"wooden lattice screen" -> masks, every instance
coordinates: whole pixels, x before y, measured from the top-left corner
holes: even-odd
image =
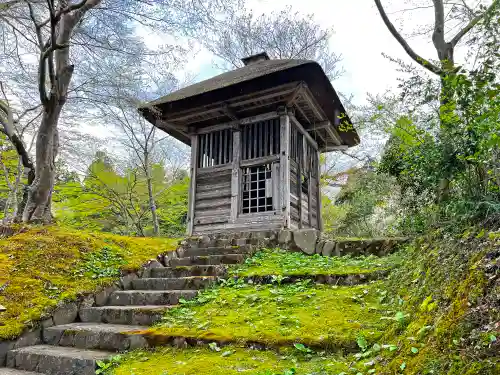
[[[233,150],[233,134],[231,129],[226,129],[222,130],[204,134],[200,134],[198,138],[199,140],[198,168],[206,168],[231,163],[233,156],[232,154]]]
[[[280,131],[280,122],[279,118],[269,120],[245,125],[241,128],[241,134],[242,160],[247,160],[279,154],[280,148],[280,141],[279,137]]]

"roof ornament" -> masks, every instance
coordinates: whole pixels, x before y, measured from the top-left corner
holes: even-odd
[[[267,53],[268,52],[263,51],[263,52],[246,57],[242,58],[241,60],[244,64],[245,66],[262,61],[266,61],[271,59]]]

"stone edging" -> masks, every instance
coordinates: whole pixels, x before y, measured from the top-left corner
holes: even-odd
[[[215,234],[210,236],[206,235],[189,237],[179,243],[178,255],[182,257],[182,249],[203,247],[244,246],[251,246],[256,248],[263,247],[279,247],[293,251],[298,251],[310,255],[318,254],[324,256],[355,256],[368,255],[385,256],[397,250],[399,245],[408,242],[408,238],[401,237],[366,239],[334,239],[323,237],[318,230],[312,229],[302,229],[292,230],[284,229],[286,230],[243,233]]]
[[[283,276],[279,281],[274,275],[257,275],[241,277],[237,276],[230,276],[226,279],[242,280],[246,283],[255,284],[292,284],[298,281],[310,280],[317,284],[322,284],[344,286],[352,286],[382,279],[389,274],[389,270],[378,270],[364,273],[342,274],[334,274],[298,275]]]

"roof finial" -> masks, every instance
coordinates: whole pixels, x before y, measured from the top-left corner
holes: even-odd
[[[241,60],[244,64],[246,66],[250,64],[262,61],[270,60],[270,58],[266,51],[246,57],[241,59]]]

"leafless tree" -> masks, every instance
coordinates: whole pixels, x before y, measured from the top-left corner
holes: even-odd
[[[330,39],[333,33],[333,28],[326,29],[321,27],[314,19],[313,15],[302,15],[293,11],[290,6],[281,11],[257,16],[244,8],[233,13],[228,18],[223,27],[217,25],[209,30],[201,30],[205,34],[200,36],[199,40],[208,50],[221,59],[223,63],[220,67],[224,70],[229,70],[242,66],[241,58],[265,51],[273,58],[286,59],[308,59],[317,61],[323,68],[328,76],[332,80],[338,77],[342,72],[338,65],[342,57],[330,49]]]
[[[125,103],[120,107],[101,106],[104,118],[108,119],[108,123],[112,123],[116,125],[120,131],[119,142],[126,147],[127,151],[132,154],[132,158],[143,173],[145,177],[148,191],[149,203],[153,227],[153,232],[156,236],[159,235],[159,224],[156,209],[155,195],[153,189],[152,165],[154,162],[155,152],[158,145],[166,136],[158,133],[158,129],[150,124],[135,111],[135,106],[130,103]]]
[[[29,188],[19,211],[22,221],[51,220],[51,199],[54,183],[54,164],[59,151],[59,137],[62,126],[72,123],[78,125],[91,118],[95,102],[106,102],[114,85],[115,69],[125,61],[127,66],[166,68],[180,50],[173,45],[160,45],[149,48],[139,34],[187,35],[204,23],[214,24],[214,20],[220,19],[226,10],[236,7],[238,0],[164,0],[156,2],[129,0],[18,0],[2,4],[0,11],[0,31],[2,35],[0,55],[0,81],[7,86],[10,103],[4,103],[1,110],[6,120],[2,120],[1,128],[19,152],[25,168],[34,172],[28,180]],[[32,163],[23,141],[15,130],[16,118],[32,108],[40,111],[40,121],[37,125],[35,159]],[[153,75],[159,70],[151,68],[149,72]],[[137,70],[132,70],[126,74],[135,74]],[[144,80],[152,78],[144,74]]]
[[[426,58],[418,54],[410,45],[407,38],[396,28],[389,18],[381,0],[374,0],[383,21],[392,35],[403,48],[410,58],[430,72],[441,77],[447,74],[454,72],[457,68],[455,60],[455,49],[468,33],[500,4],[499,0],[489,1],[490,5],[486,6],[483,1],[476,2],[475,6],[469,5],[467,1],[457,1],[433,0],[431,5],[426,1],[419,0],[410,8],[402,11],[416,10],[424,8],[431,8],[434,12],[434,18],[432,30],[423,26],[423,33],[429,34],[437,54],[437,59]]]

